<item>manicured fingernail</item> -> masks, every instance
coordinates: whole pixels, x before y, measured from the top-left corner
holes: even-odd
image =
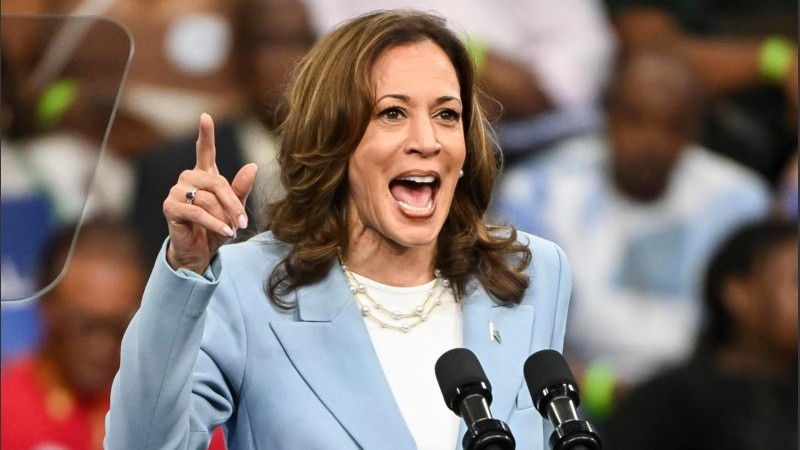
[[[234,231],[227,225],[225,225],[223,229],[224,234],[230,237],[234,237],[235,235]]]
[[[238,218],[238,223],[240,227],[241,228],[247,228],[248,224],[248,220],[245,214],[241,214]]]

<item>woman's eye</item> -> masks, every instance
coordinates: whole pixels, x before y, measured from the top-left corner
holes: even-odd
[[[405,116],[401,108],[395,107],[390,107],[383,110],[379,113],[379,116],[391,120],[397,120]]]
[[[454,110],[450,109],[445,109],[441,111],[440,111],[438,115],[441,118],[447,121],[456,122],[460,120],[460,114]]]

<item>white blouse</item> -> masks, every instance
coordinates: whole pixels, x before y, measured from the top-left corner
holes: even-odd
[[[404,419],[420,450],[454,449],[459,441],[458,430],[461,419],[446,407],[434,373],[435,362],[447,350],[462,346],[462,311],[460,303],[456,303],[451,290],[447,288],[441,298],[441,304],[433,308],[425,321],[405,332],[383,327],[371,318],[364,316],[366,326],[388,382]],[[391,311],[411,311],[423,302],[436,281],[413,287],[393,287],[353,274],[357,281],[365,286],[370,296]],[[370,304],[360,296],[359,300],[365,304]]]

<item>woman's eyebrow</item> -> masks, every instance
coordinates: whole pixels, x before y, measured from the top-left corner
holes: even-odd
[[[377,99],[376,103],[386,98],[392,98],[400,100],[406,103],[410,103],[411,99],[408,95],[400,94],[386,94]],[[438,105],[451,101],[455,101],[462,104],[460,98],[452,96],[442,96],[437,98],[435,104]]]
[[[409,103],[411,98],[407,95],[399,94],[387,94],[382,96],[376,100],[376,103],[379,102],[385,98],[392,98],[404,101],[404,102]]]

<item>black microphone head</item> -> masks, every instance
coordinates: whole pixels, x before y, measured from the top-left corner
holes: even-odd
[[[574,391],[573,399],[577,406],[579,403],[579,393],[577,383],[563,355],[557,351],[550,349],[546,349],[537,352],[529,356],[524,364],[523,372],[528,388],[536,406],[541,411],[540,406],[540,402],[548,389],[559,387],[565,384],[570,385]]]
[[[477,357],[473,352],[465,348],[455,348],[444,353],[435,364],[435,374],[446,404],[455,414],[460,415],[459,406],[464,397],[472,391],[476,391],[485,396],[489,405],[491,401],[491,386]]]

